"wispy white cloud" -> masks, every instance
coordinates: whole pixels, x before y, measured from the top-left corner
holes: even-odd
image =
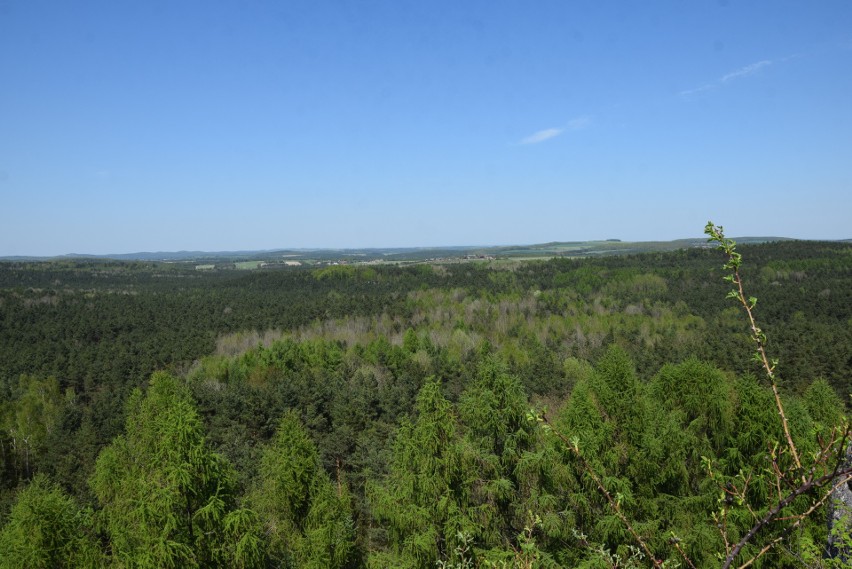
[[[684,90],[679,92],[679,96],[687,96],[714,89],[717,86],[714,84],[705,84],[705,85],[692,89]]]
[[[584,116],[573,119],[567,123],[566,129],[575,131],[583,129],[591,125],[592,121],[590,117]]]
[[[537,144],[560,135],[564,132],[564,128],[550,128],[548,129],[544,129],[524,138],[520,142],[520,144]]]
[[[720,82],[724,83],[734,79],[746,77],[752,75],[762,68],[772,64],[772,61],[767,60],[763,60],[746,66],[725,75],[720,80]]]
[[[522,145],[537,144],[556,137],[567,131],[577,131],[588,127],[592,122],[590,117],[583,116],[575,118],[567,122],[564,126],[545,129],[536,132],[524,138],[520,142]]]
[[[684,90],[679,92],[679,96],[688,96],[718,88],[723,85],[737,79],[745,78],[755,74],[761,69],[772,64],[772,60],[762,60],[748,65],[747,65],[724,75],[715,81],[696,88]]]

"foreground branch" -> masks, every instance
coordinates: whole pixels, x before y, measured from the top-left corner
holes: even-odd
[[[728,297],[735,299],[743,306],[747,314],[751,330],[751,337],[756,345],[756,358],[764,369],[769,380],[789,450],[796,466],[800,471],[802,467],[797,448],[791,436],[786,415],[779,394],[774,372],[777,362],[770,362],[765,350],[766,336],[756,322],[753,311],[758,299],[754,297],[746,297],[739,271],[742,261],[742,256],[735,249],[735,241],[725,238],[722,226],[715,226],[712,222],[708,222],[704,230],[710,241],[718,243],[718,248],[728,256],[728,260],[723,267],[732,272],[724,278],[735,285],[734,289],[729,292]]]

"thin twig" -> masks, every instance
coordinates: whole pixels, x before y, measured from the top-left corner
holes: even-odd
[[[743,501],[756,522],[732,549],[729,545],[726,528],[720,528],[725,542],[727,555],[722,569],[728,569],[747,543],[764,527],[773,521],[782,522],[794,521],[766,544],[753,556],[739,567],[745,569],[779,543],[822,505],[838,487],[852,478],[852,467],[840,468],[844,461],[843,455],[850,432],[849,427],[844,427],[840,445],[834,450],[839,438],[839,430],[832,429],[828,445],[820,438],[820,449],[809,465],[809,473],[802,467],[797,448],[792,438],[774,372],[777,362],[770,360],[765,350],[766,336],[757,324],[753,310],[757,302],[755,297],[746,298],[739,269],[743,258],[735,249],[735,241],[725,238],[722,227],[709,222],[704,229],[710,240],[729,257],[723,268],[732,271],[724,278],[736,287],[727,295],[737,300],[744,308],[748,317],[752,340],[756,346],[756,358],[763,368],[769,380],[789,452],[795,465],[795,470],[791,468],[785,471],[780,464],[781,457],[785,451],[776,446],[770,449],[771,471],[775,478],[775,489],[777,493],[777,503],[763,516],[758,519],[748,500]],[[836,483],[807,509],[801,513],[782,517],[780,513],[798,497],[816,488],[820,488],[842,476],[842,481]],[[824,472],[832,455],[834,459],[832,472],[816,477],[819,471]],[[792,490],[782,498],[782,483]],[[723,519],[727,514],[727,505],[722,509]],[[801,484],[794,479],[800,476]],[[741,496],[745,499],[745,488]]]
[[[669,540],[675,547],[681,556],[689,566],[692,569],[697,569],[693,563],[682,548],[680,544],[680,539],[674,536]]]
[[[765,350],[765,336],[762,330],[758,327],[753,311],[757,299],[748,299],[745,294],[739,268],[741,261],[741,255],[734,250],[735,242],[724,237],[723,228],[708,222],[704,232],[710,237],[710,240],[718,243],[720,248],[728,255],[728,261],[724,267],[731,270],[731,274],[727,277],[735,286],[732,296],[736,298],[746,311],[751,329],[751,336],[756,345],[760,362],[768,377],[789,449],[797,468],[802,469],[801,463],[796,446],[791,436],[786,416],[777,386],[774,371],[774,366],[770,361]]]

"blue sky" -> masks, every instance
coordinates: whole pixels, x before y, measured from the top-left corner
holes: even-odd
[[[0,255],[39,255],[177,250],[229,250],[304,247],[416,246],[529,243],[594,239],[652,240],[699,236],[707,219],[723,224],[730,235],[769,235],[829,239],[852,238],[852,3],[845,1],[557,1],[220,2],[179,0],[165,2],[0,0]]]

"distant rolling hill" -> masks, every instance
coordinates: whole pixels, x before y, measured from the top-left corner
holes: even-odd
[[[397,262],[478,258],[528,258],[562,256],[569,257],[581,257],[626,254],[672,250],[707,246],[706,238],[689,238],[669,241],[654,241],[632,242],[615,239],[590,241],[556,242],[527,245],[378,248],[326,249],[289,249],[209,252],[205,251],[151,252],[123,253],[101,255],[79,254],[70,254],[54,257],[17,256],[13,257],[0,257],[4,261],[34,261],[88,259],[157,262],[195,262],[220,263],[242,261],[282,262],[286,260],[325,262],[340,260]],[[742,244],[787,240],[783,237],[740,237],[735,240]]]

